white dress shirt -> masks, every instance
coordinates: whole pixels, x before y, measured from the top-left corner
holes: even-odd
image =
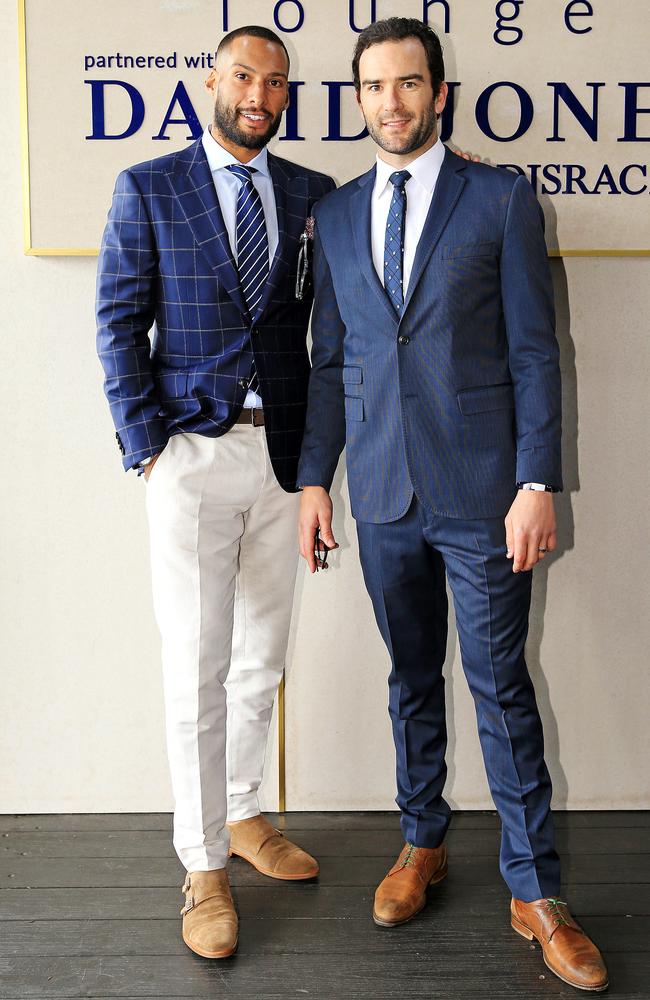
[[[411,175],[405,186],[407,204],[404,240],[403,276],[403,287],[406,295],[417,247],[429,209],[445,154],[445,147],[439,139],[432,147],[414,160],[405,168]],[[386,226],[394,189],[388,178],[398,169],[377,156],[376,177],[371,200],[371,239],[373,263],[382,284],[384,283],[384,259]]]
[[[202,137],[203,145],[214,182],[218,199],[227,231],[233,258],[237,264],[236,225],[236,214],[238,195],[241,183],[235,175],[225,167],[231,164],[239,164],[238,160],[215,140],[207,125]],[[274,189],[268,165],[268,156],[266,146],[254,158],[244,165],[256,170],[252,175],[252,181],[260,196],[265,218],[269,250],[269,267],[273,263],[279,240],[277,214]],[[244,404],[244,408],[262,407],[261,397],[249,390]]]

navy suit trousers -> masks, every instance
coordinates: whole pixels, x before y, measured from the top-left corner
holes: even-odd
[[[396,749],[397,799],[404,838],[417,846],[433,848],[443,842],[451,812],[444,799],[446,735],[443,667],[447,637],[447,603],[445,570],[453,596],[463,667],[475,703],[480,741],[491,793],[502,822],[500,870],[514,897],[527,901],[560,894],[560,870],[550,811],[551,781],[544,759],[542,725],[524,655],[531,592],[532,572],[512,573],[512,562],[507,559],[503,518],[464,520],[433,515],[415,497],[405,517],[388,523],[357,522],[362,568],[379,627],[393,664],[389,679],[389,709]]]

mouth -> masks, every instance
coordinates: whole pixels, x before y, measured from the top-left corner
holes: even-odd
[[[387,121],[381,123],[382,127],[386,128],[389,130],[397,130],[403,128],[409,124],[411,119],[400,119]]]
[[[250,125],[255,128],[260,128],[268,122],[270,117],[268,114],[250,111],[240,111],[239,116]]]

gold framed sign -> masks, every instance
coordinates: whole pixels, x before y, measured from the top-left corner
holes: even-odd
[[[351,88],[350,56],[359,31],[373,18],[399,15],[428,20],[440,34],[452,96],[441,123],[442,140],[475,152],[489,162],[527,173],[546,213],[548,252],[554,256],[649,256],[648,198],[650,194],[650,81],[647,64],[647,9],[637,0],[621,0],[615,5],[577,0],[475,0],[334,0],[140,0],[136,5],[116,0],[108,7],[94,0],[80,6],[71,0],[18,0],[21,67],[21,117],[24,193],[25,253],[35,255],[95,255],[117,172],[128,165],[179,148],[198,135],[212,113],[203,85],[223,32],[250,22],[267,25],[280,33],[292,56],[292,105],[275,148],[279,154],[333,174],[341,183],[362,172],[373,162],[374,150],[364,135]]]

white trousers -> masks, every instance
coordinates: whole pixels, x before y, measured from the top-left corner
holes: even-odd
[[[167,746],[174,798],[174,847],[187,871],[225,868],[229,839],[225,824],[259,814],[257,792],[260,785],[272,707],[285,662],[298,557],[297,530],[299,495],[286,493],[277,482],[270,462],[264,427],[238,424],[218,439],[192,433],[173,435],[148,477],[146,500],[150,532],[154,609],[161,634]]]

